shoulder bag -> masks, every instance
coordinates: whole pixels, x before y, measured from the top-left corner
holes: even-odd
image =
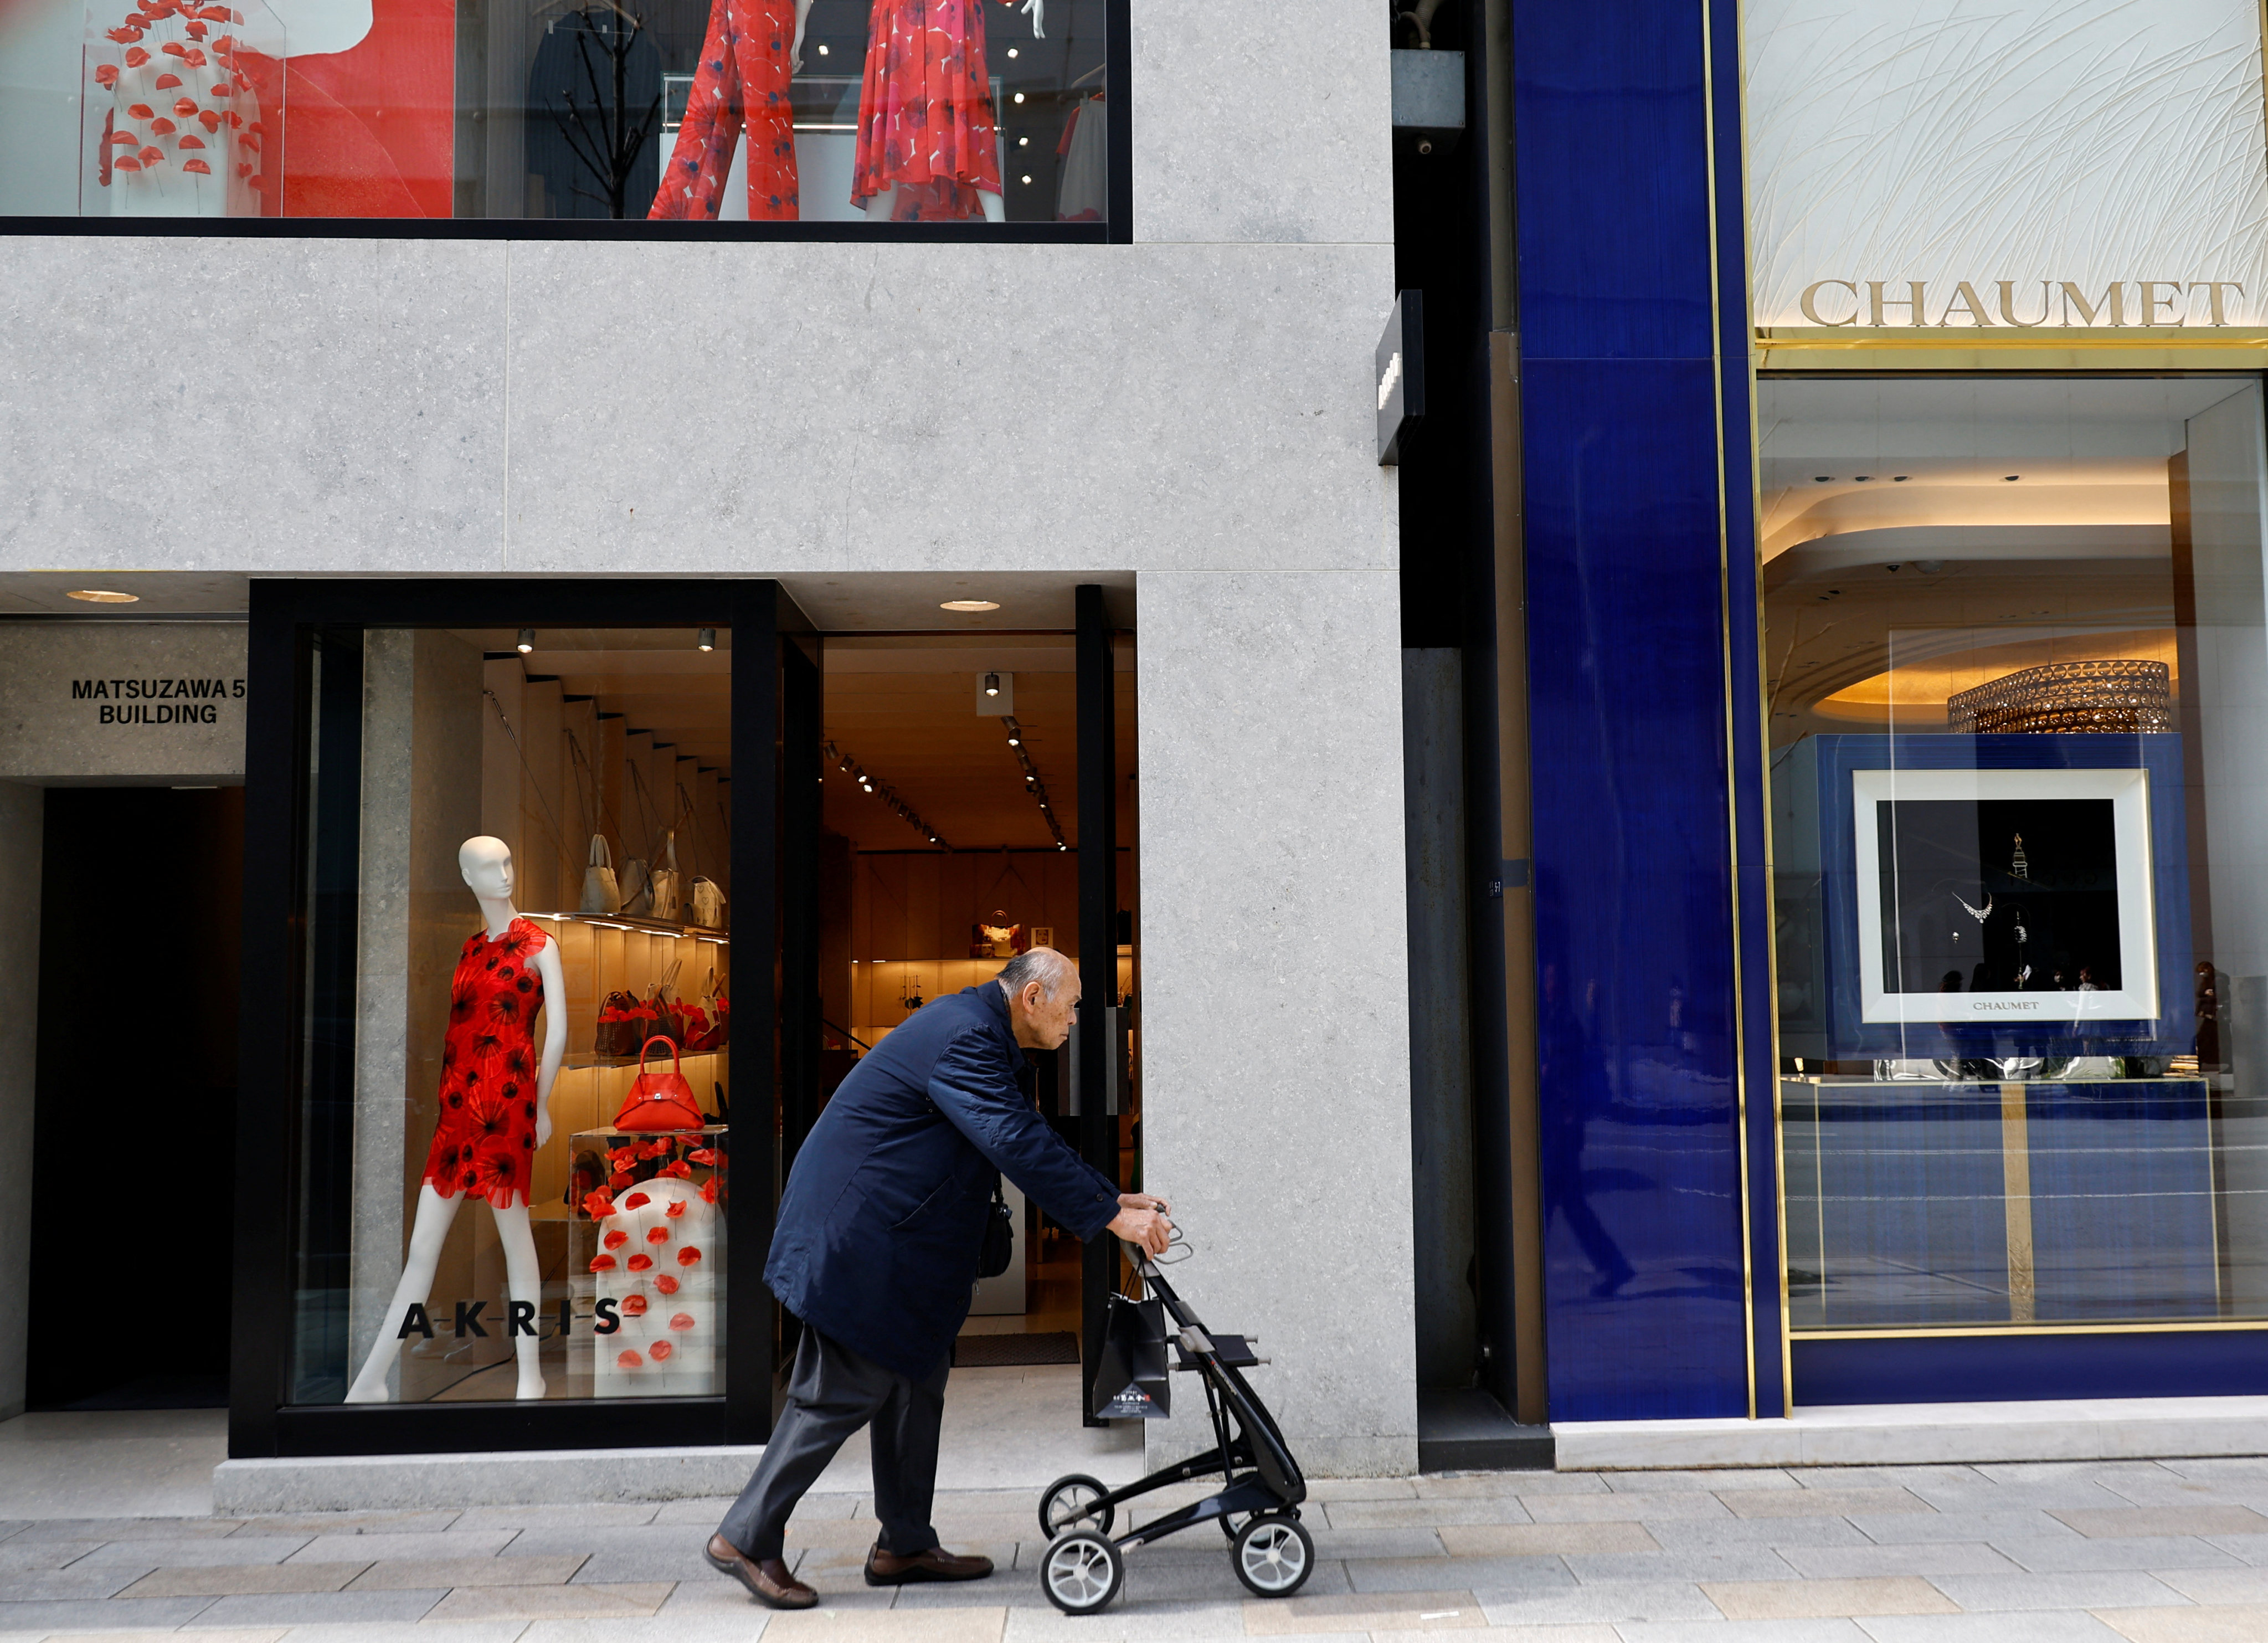
[[[640,1053],[639,1070],[623,1105],[615,1116],[614,1127],[620,1131],[645,1132],[700,1129],[705,1122],[688,1085],[678,1067],[678,1045],[668,1038],[658,1035],[646,1042]],[[646,1058],[655,1043],[667,1044],[673,1054],[673,1069],[667,1072],[650,1072],[645,1070]]]
[[[612,864],[609,846],[603,834],[593,834],[579,909],[581,914],[613,916],[621,910],[622,898]]]

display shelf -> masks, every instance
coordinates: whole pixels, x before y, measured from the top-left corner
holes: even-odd
[[[720,945],[729,945],[730,934],[726,928],[703,926],[679,921],[662,921],[617,915],[550,912],[522,914],[531,920],[640,932],[653,935],[696,939]]]

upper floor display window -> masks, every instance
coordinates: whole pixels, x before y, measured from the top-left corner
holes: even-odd
[[[0,213],[18,217],[397,219],[644,219],[659,222],[1102,224],[1108,217],[1106,60],[1108,0],[24,0],[0,11],[0,121],[15,158],[0,181]]]

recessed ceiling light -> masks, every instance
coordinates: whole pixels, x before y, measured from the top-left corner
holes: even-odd
[[[1870,483],[1874,476],[1870,475],[1858,475],[1853,476],[1856,483]]]
[[[1831,483],[1831,476],[1824,475],[1815,475],[1815,483]]]
[[[943,601],[939,608],[949,611],[971,613],[995,610],[1000,608],[997,601],[965,599]]]
[[[2004,476],[2005,483],[2014,483],[2018,481],[2021,476],[2017,475],[2011,475]]]
[[[1905,475],[1892,475],[1894,483],[1905,483],[1911,476]]]
[[[534,647],[535,633],[533,628],[524,628],[519,631],[516,644],[516,647],[521,654],[529,654]]]
[[[67,596],[77,600],[97,603],[119,604],[139,602],[140,596],[129,593],[95,589],[69,590]]]

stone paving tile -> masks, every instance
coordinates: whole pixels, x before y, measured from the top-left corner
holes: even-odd
[[[59,1570],[107,1544],[97,1540],[28,1540],[21,1543],[0,1543],[0,1578],[13,1570]]]
[[[814,1548],[799,1567],[806,1570],[846,1570],[863,1580],[863,1573],[871,1548],[864,1545],[856,1547]],[[965,1555],[980,1555],[990,1558],[998,1570],[1012,1566],[1017,1552],[1017,1542],[962,1542],[956,1548]],[[1227,1549],[1226,1541],[1215,1536],[1214,1554],[1226,1562]],[[1129,1554],[1129,1560],[1150,1550],[1142,1547]],[[965,1583],[968,1589],[989,1581]],[[964,1583],[939,1583],[959,1586]]]
[[[1939,1487],[1980,1486],[1986,1481],[1970,1466],[1946,1464],[1918,1464],[1907,1466],[1886,1465],[1790,1467],[1784,1470],[1786,1475],[1806,1487],[1824,1489],[1876,1487],[1910,1488],[1925,1484]]]
[[[1710,1552],[1639,1552],[1568,1555],[1560,1559],[1578,1580],[1588,1582],[1614,1581],[1691,1581],[1799,1579],[1799,1572],[1778,1552],[1769,1548],[1748,1547]]]
[[[292,1627],[284,1634],[284,1643],[512,1643],[525,1629],[526,1622],[512,1620],[490,1623],[443,1622],[425,1624],[412,1622],[318,1623]],[[206,1633],[197,1632],[193,1643],[206,1643]]]
[[[2095,1460],[1973,1462],[1971,1470],[1997,1484],[2034,1484],[2080,1479],[2096,1481],[2121,1478],[2141,1478],[2163,1476],[2165,1469],[2155,1460]]]
[[[1807,1578],[1830,1578],[1904,1574],[1932,1576],[1940,1573],[2012,1573],[2023,1572],[2020,1565],[1989,1545],[1969,1542],[1930,1542],[1886,1545],[1782,1548],[1777,1553]]]
[[[1225,1550],[1219,1558],[1174,1564],[1142,1561],[1138,1550],[1126,1559],[1126,1602],[1145,1602],[1160,1600],[1238,1601],[1248,1595],[1235,1574]],[[1353,1590],[1344,1565],[1319,1562],[1299,1594],[1296,1602],[1350,1593]],[[1042,1602],[1046,1602],[1036,1569],[1015,1577],[1020,1586]],[[1459,1572],[1436,1564],[1431,1568],[1434,1583],[1456,1577]],[[1280,1606],[1285,1600],[1270,1600],[1270,1608]]]
[[[1118,1603],[1092,1617],[1068,1617],[1049,1606],[1035,1609],[1020,1608],[1009,1610],[1003,1643],[1210,1643],[1211,1639],[1244,1637],[1245,1625],[1241,1602],[1167,1602],[1146,1603],[1137,1610]]]
[[[1723,1622],[1631,1622],[1613,1629],[1618,1643],[1868,1643],[1866,1635],[1852,1619],[1839,1618],[1781,1618],[1741,1622],[1737,1626]]]
[[[1460,1639],[1460,1643],[1623,1643],[1626,1629],[1602,1624],[1491,1626]],[[1426,1634],[1424,1631],[1377,1630],[1370,1633],[1372,1643],[1416,1643]],[[1720,1625],[1713,1643],[1727,1643]]]
[[[1317,1558],[1328,1559],[1442,1557],[1448,1555],[1437,1530],[1431,1528],[1410,1527],[1395,1529],[1343,1529],[1308,1521],[1308,1526]]]
[[[1819,1618],[1867,1615],[1925,1615],[1958,1612],[1957,1605],[1931,1582],[1912,1575],[1853,1578],[1702,1583],[1701,1589],[1728,1619],[1742,1622],[1788,1618]]]
[[[2036,1539],[1993,1537],[1992,1546],[2029,1572],[2047,1573],[2121,1570],[2149,1571],[2162,1568],[2242,1567],[2242,1560],[2201,1538],[2186,1536],[2144,1537],[2088,1540],[2083,1537]]]
[[[215,1600],[201,1597],[141,1600],[126,1608],[117,1600],[87,1599],[46,1600],[0,1604],[0,1634],[26,1632],[40,1637],[54,1632],[180,1626],[207,1610]]]
[[[1904,1488],[1887,1487],[1808,1488],[1794,1491],[1765,1489],[1730,1492],[1719,1498],[1733,1514],[1746,1518],[1934,1514],[1934,1509]]]
[[[1521,1523],[1535,1521],[1522,1500],[1513,1497],[1475,1497],[1451,1500],[1383,1500],[1331,1503],[1323,1507],[1326,1520],[1334,1529],[1376,1529],[1412,1526],[1432,1527],[1447,1524],[1492,1524]],[[1540,1508],[1556,1498],[1535,1499],[1533,1503]]]
[[[577,1553],[556,1557],[424,1558],[393,1559],[376,1562],[351,1580],[348,1590],[384,1590],[563,1583],[576,1577],[591,1559]],[[299,1566],[313,1569],[333,1566],[312,1564]]]
[[[603,1586],[558,1586],[461,1587],[451,1591],[427,1616],[428,1620],[587,1619],[652,1616],[673,1590],[666,1583],[637,1583]]]
[[[453,1526],[456,1530],[513,1529],[561,1527],[610,1529],[652,1523],[661,1507],[654,1503],[593,1502],[590,1503],[469,1507],[458,1515]]]
[[[304,1537],[325,1534],[356,1534],[375,1532],[442,1532],[461,1520],[463,1514],[456,1510],[406,1510],[314,1513],[261,1517],[246,1521],[235,1532],[239,1537],[278,1534],[297,1534]]]
[[[1572,1588],[1578,1582],[1559,1558],[1465,1558],[1447,1564],[1433,1559],[1355,1561],[1344,1566],[1347,1581],[1354,1590],[1375,1592],[1429,1590],[1441,1588],[1448,1578],[1463,1580],[1468,1588],[1485,1595]]]
[[[2268,1570],[2250,1567],[2192,1569],[2161,1569],[2151,1571],[2159,1580],[2200,1604],[2250,1604],[2268,1603]]]
[[[2044,1511],[2030,1509],[1999,1511],[1938,1511],[1918,1514],[1856,1514],[1849,1521],[1869,1539],[1883,1544],[1933,1541],[1978,1541],[2015,1538],[2032,1540],[2060,1538],[2080,1545],[2084,1538]]]
[[[151,1566],[144,1562],[55,1570],[0,1571],[0,1603],[58,1599],[105,1598],[117,1595],[145,1576]]]
[[[213,1628],[196,1631],[197,1643],[277,1643],[290,1633],[286,1628],[252,1628],[234,1629]],[[180,1633],[172,1630],[117,1632],[77,1632],[70,1634],[77,1643],[148,1643],[151,1639],[175,1639]]]
[[[1470,1590],[1445,1588],[1386,1595],[1360,1594],[1309,1598],[1304,1594],[1285,1601],[1247,1600],[1242,1608],[1248,1636],[1366,1632],[1379,1630],[1442,1632],[1481,1629],[1488,1624],[1481,1605]]]
[[[1697,1491],[1645,1492],[1619,1491],[1602,1496],[1543,1497],[1524,1503],[1536,1522],[1572,1522],[1595,1521],[1645,1521],[1728,1518],[1734,1514],[1715,1494]],[[1760,1490],[1747,1492],[1794,1495],[1798,1492]]]
[[[1409,1478],[1360,1478],[1357,1479],[1312,1479],[1307,1482],[1308,1499],[1325,1501],[1403,1499],[1418,1498],[1422,1492],[1416,1480]]]
[[[566,1525],[485,1531],[498,1555],[509,1557],[571,1555],[604,1550],[611,1553],[698,1551],[716,1526],[651,1523],[581,1531]],[[461,1537],[453,1535],[436,1543],[432,1550],[412,1554],[441,1557],[464,1556],[481,1548],[466,1546]],[[788,1539],[797,1543],[806,1519],[799,1512],[790,1521]]]
[[[827,1609],[773,1613],[763,1632],[769,1643],[806,1643],[822,1639],[830,1643],[999,1643],[1006,1618],[1006,1610],[995,1605],[941,1613],[880,1610],[829,1619]]]
[[[285,1560],[302,1563],[336,1561],[395,1561],[430,1558],[453,1558],[498,1553],[515,1538],[518,1531],[499,1529],[456,1533],[374,1533],[316,1536]],[[593,1536],[587,1533],[578,1537],[581,1550],[588,1550]]]
[[[2197,1505],[2182,1507],[2125,1507],[2112,1509],[2051,1510],[2050,1514],[2090,1539],[2155,1535],[2255,1534],[2268,1532],[2268,1517],[2243,1507],[2219,1505]]]
[[[712,1530],[733,1502],[731,1497],[696,1497],[665,1502],[657,1508],[650,1521],[653,1524],[705,1525]],[[821,1494],[808,1494],[798,1504],[797,1515],[814,1518],[850,1516],[850,1507],[857,1503],[857,1496]]]
[[[2146,1573],[2124,1570],[2095,1573],[1942,1575],[1931,1577],[1934,1584],[1966,1611],[1981,1612],[2021,1610],[2125,1608],[2188,1603],[2188,1598]]]
[[[1505,1487],[1490,1488],[1482,1486],[1489,1480],[1500,1478],[1513,1494],[1522,1495],[1609,1492],[1603,1473],[1525,1470],[1508,1473],[1453,1473],[1439,1475],[1445,1496],[1463,1492],[1505,1492]],[[1452,1484],[1471,1485],[1463,1491],[1447,1487]]]
[[[107,1543],[132,1539],[175,1540],[191,1538],[219,1538],[233,1535],[240,1526],[239,1520],[180,1518],[130,1519],[56,1519],[33,1521],[12,1539],[26,1541],[48,1540],[95,1540]]]
[[[2213,1535],[2200,1537],[2212,1546],[2246,1564],[2257,1566],[2268,1566],[2268,1535],[2245,1535],[2235,1536]]]
[[[2183,1610],[2096,1610],[2095,1617],[2133,1643],[2257,1643],[2268,1635],[2268,1605],[2193,1607]]]
[[[650,1619],[616,1617],[601,1620],[544,1620],[529,1623],[516,1643],[745,1643],[761,1635],[771,1612],[751,1603],[752,1614],[743,1615],[672,1613],[666,1606]],[[445,1643],[431,1635],[419,1643]]]
[[[1658,1551],[1662,1546],[1656,1535],[1638,1522],[1588,1522],[1553,1524],[1446,1525],[1439,1531],[1442,1543],[1453,1558],[1476,1556],[1542,1556],[1579,1552]]]
[[[1782,1489],[1800,1486],[1784,1468],[1739,1469],[1623,1471],[1599,1473],[1613,1492],[1653,1493],[1686,1490],[1716,1492],[1758,1489]]]
[[[2051,1511],[2124,1509],[2130,1504],[2109,1489],[2088,1479],[1999,1485],[1983,1483],[1971,1486],[1918,1483],[1908,1486],[1911,1492],[1940,1512],[2003,1511],[2036,1508]]]
[[[1859,1627],[1875,1643],[2119,1643],[2121,1634],[2081,1610],[2054,1612],[1939,1616],[1867,1617],[1858,1619]]]
[[[1867,1537],[1844,1520],[1832,1518],[1730,1519],[1721,1520],[1678,1520],[1650,1521],[1646,1527],[1665,1550],[1714,1550],[1742,1545],[1791,1546],[1867,1544]]]
[[[161,1567],[136,1581],[119,1595],[135,1598],[313,1593],[340,1590],[363,1571],[363,1566],[342,1563],[317,1565],[209,1566],[199,1567]]]
[[[198,1617],[207,1625],[232,1626],[278,1625],[295,1625],[326,1622],[418,1620],[446,1595],[438,1589],[397,1592],[329,1592],[289,1595],[249,1595],[219,1597]]]
[[[1504,1595],[1484,1595],[1483,1606],[1491,1624],[1531,1625],[1587,1622],[1616,1623],[1644,1620],[1720,1620],[1721,1613],[1693,1582],[1583,1583],[1560,1590]]]
[[[143,1566],[210,1566],[281,1563],[297,1550],[313,1543],[306,1536],[275,1536],[254,1538],[136,1538],[114,1541],[85,1555],[74,1567],[107,1563],[139,1565]],[[369,1562],[374,1554],[366,1551],[360,1554],[360,1561]]]
[[[575,1584],[612,1584],[656,1581],[698,1583],[732,1580],[710,1566],[696,1548],[688,1548],[675,1553],[648,1550],[621,1554],[604,1551],[593,1552],[573,1579]],[[492,1561],[506,1566],[526,1562],[548,1562],[551,1559],[499,1558]]]

